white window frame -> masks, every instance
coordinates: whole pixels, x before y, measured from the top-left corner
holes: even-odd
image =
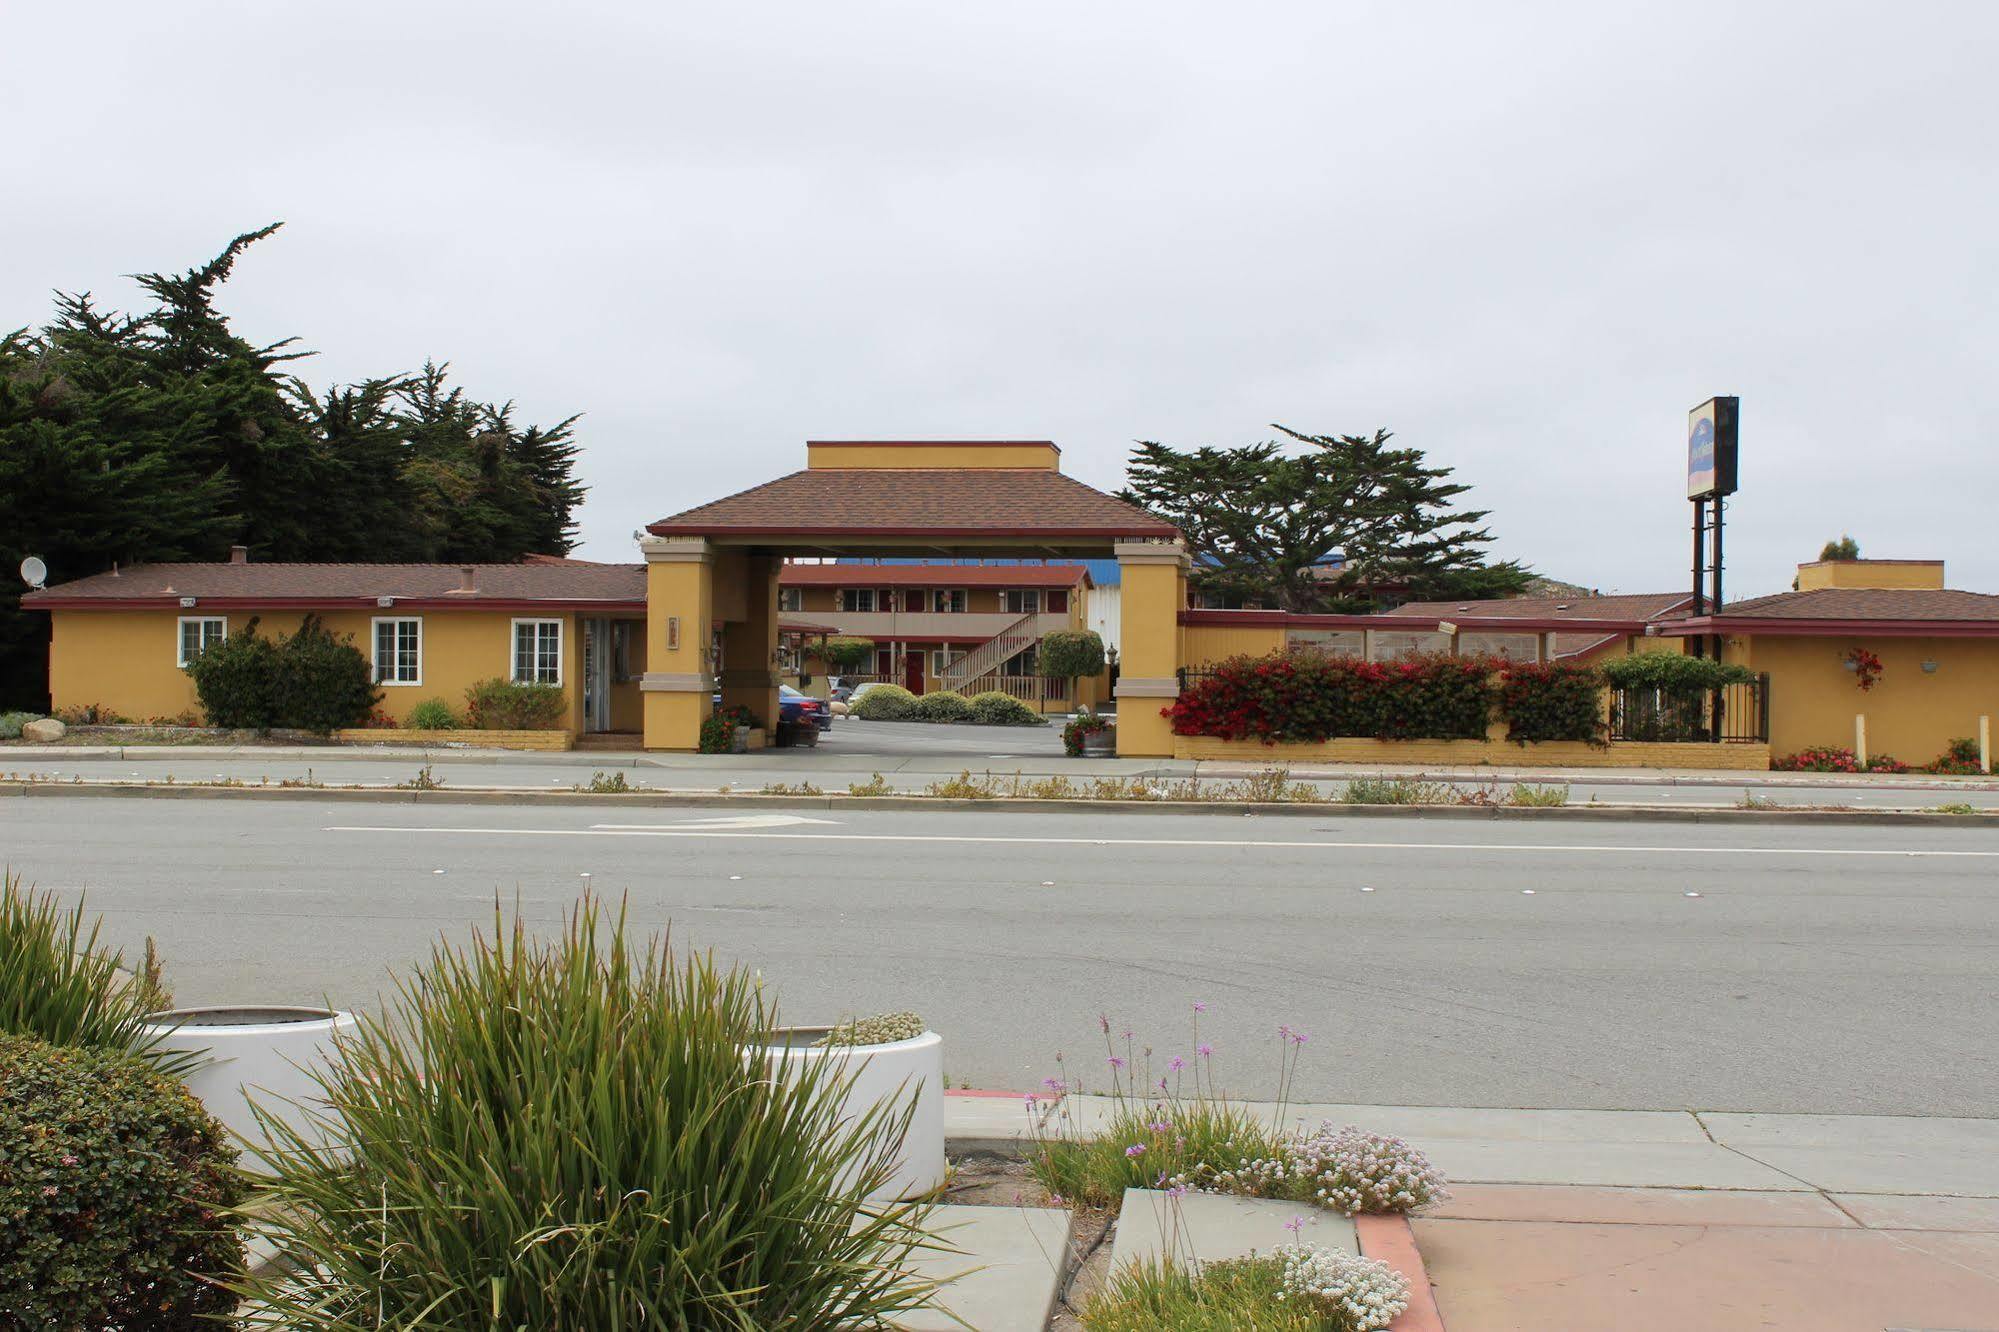
[[[375,684],[385,687],[412,687],[421,685],[423,676],[423,619],[419,616],[385,616],[372,618],[370,624],[371,659]],[[380,633],[383,625],[399,626],[414,623],[416,631],[415,675],[413,679],[393,679],[384,677],[382,670]],[[392,657],[400,657],[400,636],[399,631],[391,648]]]
[[[507,677],[511,682],[519,684],[551,684],[560,688],[564,683],[564,657],[566,649],[566,636],[565,621],[560,618],[529,617],[512,619],[508,647],[509,658]],[[536,674],[525,678],[520,673],[519,648],[521,631],[526,625],[537,628],[535,652]],[[551,626],[555,629],[555,678],[551,680],[542,679],[539,674],[541,635],[539,631]]]
[[[840,590],[839,609],[841,613],[874,613],[877,609],[877,590],[873,588],[844,588]],[[856,604],[851,608],[846,604],[850,595]],[[858,603],[865,597],[868,604],[864,607]]]
[[[802,611],[802,587],[794,586],[792,587],[780,587],[778,595],[778,609],[782,612],[790,612],[794,613]]]
[[[1006,588],[1002,592],[1002,612],[1015,615],[1038,614],[1043,613],[1043,599],[1039,588]],[[1009,602],[1016,602],[1024,608],[1015,610]],[[1031,608],[1027,607],[1031,601]]]
[[[219,642],[225,641],[228,635],[227,616],[178,616],[174,644],[177,667],[184,669],[194,660],[186,652],[186,627],[191,624],[200,625],[215,624],[222,626],[214,641]],[[208,642],[205,631],[197,630],[197,656],[213,644]]]
[[[931,599],[931,613],[966,613],[969,609],[969,599],[968,590],[964,588],[937,588],[932,590]],[[956,604],[945,604],[953,601]]]

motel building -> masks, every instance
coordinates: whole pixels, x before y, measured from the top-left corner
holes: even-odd
[[[1047,441],[812,441],[802,469],[651,523],[631,564],[535,557],[510,565],[268,564],[238,546],[228,562],[132,565],[45,587],[21,602],[51,616],[50,686],[57,709],[97,706],[137,720],[199,712],[185,663],[206,646],[253,624],[269,636],[293,631],[310,614],[371,656],[389,720],[433,696],[460,707],[467,687],[495,676],[556,686],[568,701],[560,739],[656,750],[693,750],[716,697],[771,718],[781,682],[823,694],[828,680],[811,647],[833,633],[873,641],[874,660],[853,678],[889,680],[915,691],[1003,689],[1052,714],[1091,704],[1115,709],[1120,754],[1159,757],[1766,768],[1770,757],[1814,745],[1856,746],[1922,763],[1999,712],[1999,596],[1947,588],[1941,561],[1829,561],[1801,566],[1797,590],[1696,615],[1683,595],[1411,604],[1385,615],[1345,616],[1192,607],[1185,547],[1172,525],[1061,473],[1059,448]],[[1516,745],[1508,740],[1384,741],[1357,737],[1298,747],[1175,735],[1162,713],[1190,679],[1228,657],[1305,650],[1387,661],[1420,650],[1556,661],[1717,641],[1763,679],[1711,742]],[[1035,645],[1048,631],[1096,625],[1115,629],[1116,680],[1049,681],[1036,672]],[[1856,661],[1881,662],[1860,690]]]

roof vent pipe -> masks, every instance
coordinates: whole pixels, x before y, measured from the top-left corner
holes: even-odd
[[[459,590],[465,592],[477,591],[476,572],[475,566],[467,565],[460,568],[461,580]]]
[[[229,563],[234,564],[247,564],[249,560],[249,548],[245,545],[232,545],[229,549]]]

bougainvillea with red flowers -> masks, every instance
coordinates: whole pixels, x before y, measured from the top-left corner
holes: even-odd
[[[1604,677],[1595,666],[1571,662],[1508,661],[1500,665],[1496,695],[1497,714],[1508,724],[1508,738],[1522,744],[1532,741],[1567,741],[1606,745],[1607,726],[1603,704]]]
[[[1485,739],[1492,706],[1491,683],[1499,664],[1489,659],[1427,654],[1386,663],[1306,653],[1279,653],[1261,657],[1236,657],[1220,663],[1186,689],[1172,706],[1162,710],[1176,734],[1279,742],[1320,742],[1340,736],[1388,739]]]
[[[1863,691],[1870,691],[1883,671],[1883,664],[1879,656],[1862,647],[1855,647],[1847,653],[1845,659],[1849,669],[1855,673],[1857,686]]]

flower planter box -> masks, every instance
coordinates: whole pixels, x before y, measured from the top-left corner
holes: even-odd
[[[336,730],[332,736],[338,743],[350,745],[415,745],[427,748],[488,748],[542,751],[567,751],[573,748],[574,738],[567,730],[422,730],[403,728],[355,728]]]
[[[309,1124],[307,1111],[321,1104],[310,1070],[323,1064],[339,1035],[353,1031],[357,1021],[354,1013],[307,1007],[245,1006],[174,1009],[153,1014],[147,1032],[160,1035],[160,1049],[206,1054],[183,1080],[212,1116],[244,1139],[253,1158],[269,1143],[251,1110],[251,1094],[266,1113],[304,1133]]]
[[[936,1192],[944,1186],[946,1175],[941,1037],[931,1030],[907,1040],[875,1045],[816,1046],[812,1043],[827,1035],[828,1027],[789,1027],[775,1033],[769,1057],[780,1072],[819,1060],[838,1063],[840,1076],[852,1075],[843,1121],[851,1123],[885,1100],[893,1100],[892,1117],[899,1116],[913,1098],[916,1107],[903,1143],[897,1172],[871,1198],[878,1201],[912,1198]]]
[[[1088,733],[1082,737],[1082,757],[1113,757],[1117,754],[1115,726],[1101,730]]]

